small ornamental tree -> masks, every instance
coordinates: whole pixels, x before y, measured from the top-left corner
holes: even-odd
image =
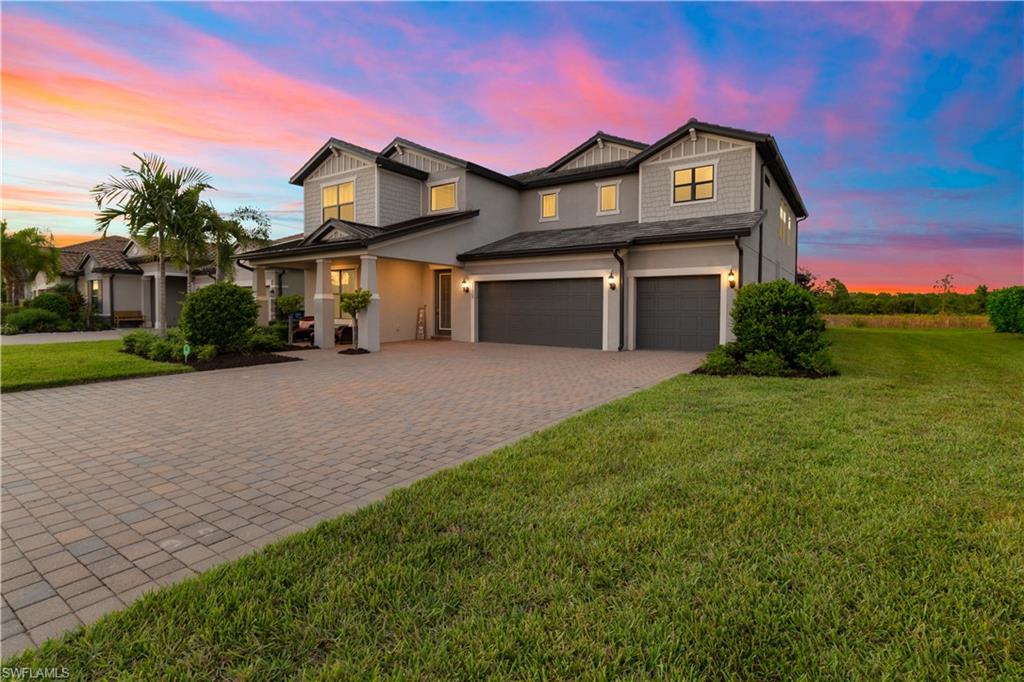
[[[341,310],[353,317],[353,348],[358,349],[358,317],[360,313],[367,309],[372,299],[372,293],[367,290],[359,288],[351,292],[342,294],[341,303]]]
[[[187,340],[194,346],[210,344],[216,346],[218,353],[245,351],[251,329],[255,326],[259,312],[259,307],[250,288],[245,288],[229,283],[218,283],[197,290],[186,297],[181,314],[180,327]]]
[[[288,333],[287,340],[290,345],[293,341],[293,314],[300,311],[304,310],[305,304],[304,296],[299,294],[292,294],[279,297],[276,302],[278,312],[286,317]]]
[[[986,298],[985,306],[991,325],[996,332],[1024,333],[1024,286],[1015,286],[989,292]]]

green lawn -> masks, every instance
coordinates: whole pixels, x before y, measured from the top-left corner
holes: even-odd
[[[190,367],[179,364],[158,362],[119,352],[120,341],[100,341],[3,346],[0,352],[0,390],[5,392],[105,380],[191,371]]]
[[[83,630],[7,662],[15,666],[69,666],[74,677],[154,679],[579,678],[796,678],[893,679],[1017,677],[1024,674],[1024,339],[975,330],[921,331],[849,329],[831,331],[843,376],[821,380],[683,376],[568,421],[457,469],[432,476],[373,505],[158,593]]]

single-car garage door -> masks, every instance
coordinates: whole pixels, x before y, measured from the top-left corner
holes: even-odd
[[[510,281],[478,282],[477,302],[479,341],[492,342],[591,348],[602,348],[603,302],[602,280],[597,278],[581,279],[522,280]]]
[[[711,351],[719,344],[720,304],[720,276],[708,276],[653,277],[636,279],[636,305],[636,347],[644,349],[667,349],[693,351]]]

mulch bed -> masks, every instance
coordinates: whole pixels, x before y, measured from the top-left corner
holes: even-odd
[[[371,352],[366,349],[362,348],[357,349],[351,348],[338,351],[338,354],[351,355],[356,355],[367,354]]]
[[[278,352],[288,352],[308,350],[318,349],[319,347],[315,345],[305,344],[296,344],[288,345],[286,344],[283,349]]]
[[[192,364],[195,370],[204,371],[278,363],[301,361],[301,358],[290,357],[267,352],[268,353],[238,354],[228,354],[215,357],[211,360]]]

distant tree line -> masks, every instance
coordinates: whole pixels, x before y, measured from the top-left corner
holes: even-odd
[[[986,285],[980,285],[971,293],[955,292],[952,275],[947,275],[937,280],[933,287],[934,291],[929,293],[876,293],[850,292],[845,284],[835,277],[822,281],[809,271],[801,270],[797,276],[797,283],[811,291],[818,302],[819,310],[824,314],[926,314],[981,315],[986,313],[985,304],[990,292]]]

